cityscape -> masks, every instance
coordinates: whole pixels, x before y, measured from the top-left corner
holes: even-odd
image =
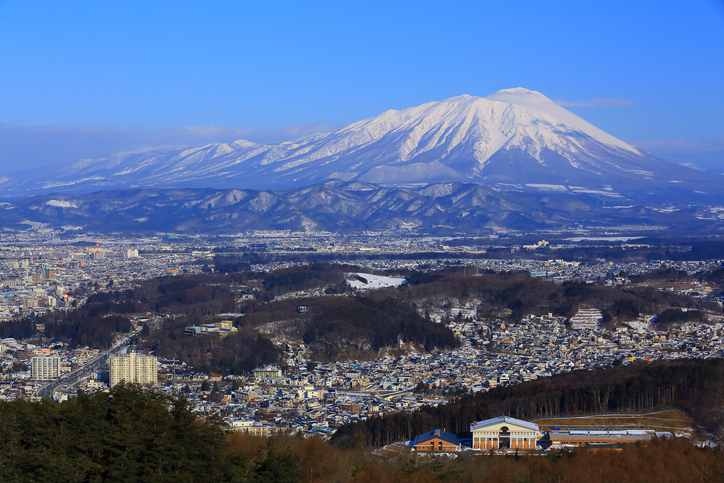
[[[273,483],[688,482],[724,481],[724,117],[724,3],[710,0],[687,2],[393,2],[53,2],[0,2],[0,480],[24,482],[224,482]]]
[[[48,397],[60,402],[83,391],[107,390],[121,382],[153,386],[167,394],[183,394],[200,417],[220,416],[229,428],[256,435],[301,434],[330,439],[339,426],[378,416],[443,404],[460,394],[481,392],[573,371],[601,369],[641,361],[721,358],[724,353],[724,314],[715,310],[706,310],[706,322],[664,326],[656,324],[656,314],[639,314],[635,319],[613,326],[603,324],[601,309],[581,307],[568,318],[549,313],[527,314],[516,323],[507,317],[495,318],[478,312],[480,301],[443,302],[431,300],[417,310],[436,323],[445,325],[459,341],[459,348],[429,352],[411,344],[366,360],[316,361],[309,346],[276,330],[273,321],[258,328],[282,351],[278,361],[241,374],[201,373],[182,359],[144,355],[140,344],[143,330],[155,331],[174,315],[166,313],[131,313],[129,331],[116,335],[112,348],[82,346],[37,337],[3,338],[0,395],[3,399]],[[615,287],[631,287],[636,275],[665,270],[692,275],[722,268],[722,260],[686,261],[610,262],[514,257],[546,247],[561,250],[582,241],[505,246],[509,258],[474,258],[501,247],[492,240],[482,240],[467,252],[450,246],[447,239],[391,236],[343,237],[329,234],[253,233],[222,240],[199,237],[179,241],[171,235],[142,238],[76,236],[62,239],[55,233],[42,229],[35,233],[5,234],[2,250],[3,319],[9,321],[72,310],[96,292],[131,289],[144,279],[200,274],[214,270],[214,253],[228,255],[230,250],[258,250],[275,260],[250,265],[250,271],[262,274],[302,266],[304,262],[283,257],[310,254],[354,255],[357,272],[347,274],[348,297],[407,283],[404,273],[418,271],[431,272],[455,265],[472,278],[486,272],[516,271],[560,284],[573,281]],[[720,286],[700,281],[666,282],[653,285],[660,291],[687,296],[722,307]],[[186,328],[184,337],[223,337],[234,332],[243,312],[210,316],[205,324]],[[274,300],[300,300],[297,311],[306,312],[309,298],[328,296],[323,289],[316,288],[275,295]],[[250,283],[238,297],[237,309],[260,294]],[[35,324],[35,331],[42,333],[44,326]],[[597,247],[601,240],[585,242]],[[418,259],[420,253],[435,255]]]

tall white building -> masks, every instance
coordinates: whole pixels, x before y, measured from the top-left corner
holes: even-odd
[[[31,361],[31,378],[34,380],[52,380],[57,379],[60,375],[60,357],[45,357],[33,357]]]
[[[122,381],[126,383],[135,383],[143,385],[149,384],[156,385],[157,381],[157,357],[134,352],[124,356],[112,356],[110,359],[110,386],[112,387],[118,384]]]

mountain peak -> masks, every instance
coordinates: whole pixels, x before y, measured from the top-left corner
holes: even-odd
[[[233,145],[240,148],[250,148],[254,147],[259,146],[259,144],[243,139],[239,139],[235,141],[231,144]]]
[[[526,89],[521,87],[516,88],[502,89],[486,97],[489,100],[503,102],[531,107],[549,104],[554,104],[551,100],[541,93],[536,91]]]

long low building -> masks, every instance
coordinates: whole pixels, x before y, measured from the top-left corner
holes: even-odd
[[[268,437],[278,432],[278,428],[271,424],[250,420],[228,419],[227,422],[230,430],[245,432],[254,436],[259,436]]]
[[[655,437],[673,437],[674,435],[669,432],[658,432],[652,429],[569,429],[553,428],[548,432],[551,445],[558,445],[579,447],[583,446],[598,447],[605,448],[642,441],[647,441]]]

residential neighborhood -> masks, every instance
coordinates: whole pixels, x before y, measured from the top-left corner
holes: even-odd
[[[370,417],[444,403],[456,394],[478,392],[571,371],[599,369],[632,362],[667,359],[723,357],[724,323],[716,313],[707,313],[707,323],[688,323],[665,326],[657,325],[654,314],[640,314],[638,320],[611,328],[602,324],[600,309],[580,306],[570,319],[558,316],[526,314],[519,323],[479,316],[476,304],[463,303],[459,305],[418,307],[435,322],[447,325],[460,342],[460,348],[427,353],[414,346],[400,345],[394,353],[382,354],[373,360],[342,360],[325,363],[313,360],[309,347],[301,341],[282,338],[274,342],[284,350],[281,364],[261,367],[242,375],[196,373],[184,360],[158,358],[157,389],[172,394],[184,394],[200,416],[220,415],[231,429],[257,434],[296,433],[329,437],[339,425]],[[218,247],[208,239],[195,239],[193,244],[176,243],[166,236],[131,241],[116,237],[94,238],[90,236],[59,242],[53,232],[37,231],[34,236],[5,234],[1,240],[0,269],[3,289],[0,307],[4,321],[51,311],[69,310],[81,304],[89,294],[112,289],[121,290],[147,278],[199,273],[213,269],[212,254]],[[452,265],[463,265],[470,277],[485,271],[528,271],[532,277],[546,277],[557,283],[572,280],[625,287],[632,275],[668,268],[693,273],[721,268],[722,260],[638,263],[582,262],[547,259],[446,258],[443,253],[449,249],[441,240],[403,240],[399,237],[377,238],[367,246],[329,234],[301,235],[286,233],[256,233],[233,240],[237,246],[255,246],[279,254],[295,252],[300,246],[320,252],[395,253],[395,257],[366,259],[357,273],[350,274],[350,287],[359,291],[405,283],[404,277],[366,275],[367,271],[431,270]],[[52,384],[52,396],[61,402],[79,391],[107,390],[111,385],[109,352],[93,347],[76,347],[60,341],[44,346],[10,337],[0,341],[0,399],[39,397],[56,378],[68,377]],[[131,317],[131,337],[118,336],[114,349],[119,355],[137,350],[133,347],[142,329],[156,330],[170,314],[141,314]],[[231,321],[245,314],[232,312],[214,322],[185,327],[183,337],[223,337],[237,330]],[[693,281],[689,285],[673,284],[657,288],[720,302],[708,285]],[[275,260],[250,267],[259,272],[301,265],[302,261]],[[404,258],[405,251],[412,250],[439,250],[439,256],[427,259]],[[322,289],[287,293],[277,299],[302,298],[327,295]],[[34,377],[45,357],[57,360],[57,371]],[[255,299],[253,287],[239,301]],[[541,242],[523,249],[536,250],[550,244]],[[308,306],[299,305],[298,313],[309,312]],[[92,369],[82,370],[92,361]]]

